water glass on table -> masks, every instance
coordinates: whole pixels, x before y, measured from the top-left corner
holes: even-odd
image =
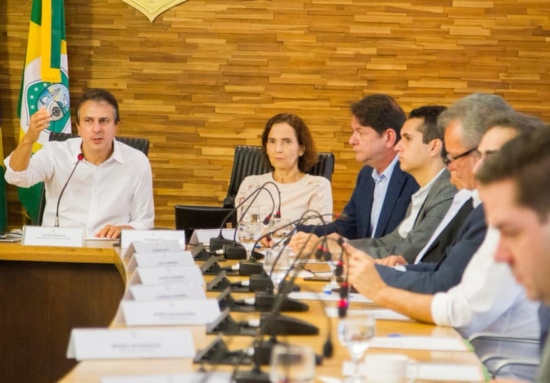
[[[307,346],[282,344],[276,344],[273,348],[271,356],[269,378],[272,383],[313,383],[315,379],[315,357],[314,352],[311,347]]]
[[[373,314],[363,313],[352,314],[348,313],[348,316],[339,320],[338,327],[338,336],[340,341],[349,351],[353,361],[354,368],[354,372],[352,376],[345,381],[349,383],[356,383],[363,382],[365,378],[361,375],[360,366],[360,360],[369,347],[369,343],[375,334],[375,318]]]

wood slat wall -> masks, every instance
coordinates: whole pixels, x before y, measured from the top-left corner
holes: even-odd
[[[277,112],[288,111],[301,115],[312,129],[319,150],[334,152],[336,160],[333,190],[336,211],[341,210],[351,193],[360,164],[356,163],[347,141],[350,130],[349,104],[372,92],[384,92],[396,97],[406,111],[428,103],[448,104],[469,93],[477,91],[501,94],[517,109],[550,120],[549,97],[550,73],[550,3],[546,0],[451,1],[447,0],[271,0],[189,0],[164,13],[153,22],[121,0],[65,0],[65,7],[72,105],[86,87],[105,87],[119,98],[122,121],[120,135],[147,137],[151,140],[150,158],[153,169],[157,226],[174,227],[173,206],[177,204],[219,205],[225,196],[231,171],[233,147],[239,144],[258,144],[264,122]],[[17,104],[27,37],[31,0],[3,0],[0,5],[0,101],[5,155],[14,149],[18,135]],[[23,220],[15,189],[9,186],[9,226],[20,226]]]

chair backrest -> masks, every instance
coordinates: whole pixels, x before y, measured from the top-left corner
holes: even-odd
[[[139,138],[121,137],[116,137],[114,139],[143,152],[147,157],[150,143],[148,139]],[[71,134],[56,132],[51,132],[49,137],[49,141],[65,141],[70,138],[80,137],[76,134]],[[38,210],[38,220],[37,225],[41,225],[46,202],[45,199],[45,189],[43,185],[42,186],[41,193]]]
[[[245,177],[252,175],[258,175],[266,173],[270,171],[270,166],[262,152],[262,148],[258,146],[237,146],[235,149],[234,160],[228,193],[224,201],[224,207],[233,207],[235,198],[238,192],[240,186]],[[319,160],[308,173],[312,175],[322,176],[331,181],[332,175],[334,171],[334,165],[335,161],[333,153],[328,152],[318,152]]]
[[[175,222],[176,230],[184,230],[186,243],[188,243],[191,237],[193,230],[198,229],[205,229],[220,228],[223,221],[234,209],[228,208],[205,206],[175,205]],[[228,218],[227,222],[232,224],[232,227],[236,227],[236,214],[232,214],[231,218]]]

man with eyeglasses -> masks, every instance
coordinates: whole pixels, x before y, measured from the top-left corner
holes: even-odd
[[[365,275],[379,274],[378,280],[383,280],[382,284],[424,294],[434,294],[438,292],[445,291],[459,283],[466,265],[484,240],[487,228],[483,210],[477,194],[474,173],[474,167],[480,156],[476,149],[487,128],[488,118],[501,112],[512,111],[511,107],[500,97],[488,94],[473,94],[458,101],[439,116],[438,125],[444,132],[444,141],[447,151],[448,169],[451,174],[451,182],[461,190],[456,195],[450,208],[424,248],[418,253],[412,265],[399,255],[389,257],[385,264],[378,265],[363,252],[348,245],[348,253],[353,255],[350,265],[350,277],[356,289],[371,298],[371,287],[375,280]],[[462,209],[473,208],[461,225],[456,235],[446,239],[447,243],[441,247],[439,239],[447,234],[445,229]],[[425,259],[441,259],[437,262],[426,262]],[[399,267],[388,267],[390,262]]]
[[[498,242],[499,236],[497,231],[490,227],[484,241],[468,264],[459,284],[445,292],[439,292],[435,294],[420,294],[394,288],[383,282],[373,268],[367,269],[368,275],[361,274],[362,278],[369,281],[368,286],[363,286],[362,292],[377,303],[397,311],[419,321],[445,326],[453,326],[464,338],[480,332],[486,332],[528,338],[534,338],[538,335],[537,304],[527,300],[524,288],[517,283],[506,265],[496,263],[493,258]],[[481,167],[484,161],[498,151],[500,147],[517,136],[529,133],[544,126],[543,122],[533,117],[514,112],[498,114],[488,122],[489,129],[480,142],[477,155],[482,158],[475,164],[474,172]],[[526,350],[515,344],[485,340],[478,343],[476,350],[477,354],[524,355],[529,351],[536,354],[536,349]],[[523,377],[520,373],[513,371],[517,375]]]

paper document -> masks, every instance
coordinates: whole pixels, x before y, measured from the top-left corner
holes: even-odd
[[[422,380],[444,382],[444,381],[477,382],[484,382],[488,380],[488,376],[485,376],[483,370],[477,366],[473,365],[465,365],[441,363],[418,363],[412,362],[409,367],[407,375],[411,383],[416,377],[416,380]],[[354,367],[352,361],[345,361],[342,370],[342,375],[349,376],[353,375]],[[368,376],[368,370],[366,364],[362,364],[359,369],[363,375]]]
[[[338,293],[333,292],[329,294],[325,293],[301,292],[293,292],[289,294],[289,298],[300,300],[319,300],[332,302],[336,302],[340,300],[340,297]],[[372,301],[365,297],[360,294],[349,294],[349,298],[350,302],[372,303]]]
[[[393,336],[389,337],[374,337],[369,344],[369,348],[405,349],[436,351],[469,351],[471,348],[466,341],[462,339],[451,337],[414,336]]]
[[[388,309],[356,309],[354,310],[348,310],[348,315],[369,313],[377,319],[382,320],[392,320],[413,321],[408,317]],[[325,311],[328,317],[334,318],[338,318],[338,309],[334,307],[326,307]]]

